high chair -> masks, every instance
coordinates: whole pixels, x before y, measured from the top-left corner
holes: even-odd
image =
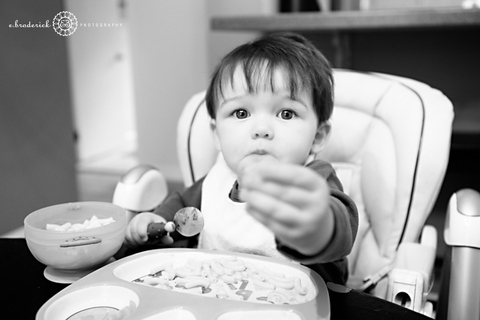
[[[347,194],[356,202],[359,213],[359,229],[353,249],[348,258],[350,274],[348,285],[353,289],[366,290],[379,297],[401,304],[416,311],[431,315],[431,306],[425,302],[431,286],[437,239],[436,229],[424,224],[433,207],[443,181],[448,161],[453,114],[452,103],[439,91],[415,80],[377,73],[365,73],[336,69],[334,73],[335,91],[335,108],[331,119],[332,127],[331,137],[326,146],[316,157],[332,162]],[[204,91],[193,96],[186,105],[178,124],[177,141],[178,157],[184,182],[187,187],[205,175],[217,159],[217,151],[213,143],[209,125],[209,119],[204,102]]]
[[[324,149],[315,156],[332,163],[344,187],[344,191],[356,202],[359,214],[359,228],[352,252],[348,256],[350,274],[347,287],[369,293],[429,316],[433,316],[432,305],[426,298],[433,284],[433,268],[436,254],[437,232],[432,226],[424,226],[436,200],[447,168],[453,117],[453,105],[441,92],[417,81],[401,77],[377,73],[365,73],[347,70],[334,69],[335,96],[335,108],[331,119],[332,129],[330,138]],[[188,187],[204,176],[220,157],[214,145],[204,99],[205,92],[199,92],[188,101],[179,120],[177,128],[177,152],[184,183]]]

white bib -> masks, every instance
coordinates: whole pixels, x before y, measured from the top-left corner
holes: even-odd
[[[204,228],[199,237],[199,248],[206,249],[247,253],[289,260],[277,251],[274,235],[269,229],[249,215],[246,211],[246,204],[232,201],[228,196],[237,178],[227,165],[221,154],[220,154],[215,164],[205,178],[202,189],[201,209],[205,219],[205,223]]]

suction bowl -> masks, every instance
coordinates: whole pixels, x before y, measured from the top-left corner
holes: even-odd
[[[125,209],[110,203],[102,202],[76,202],[55,205],[40,209],[29,214],[24,221],[25,238],[29,249],[37,260],[49,267],[62,272],[73,272],[90,269],[103,264],[113,256],[120,248],[124,240],[127,224],[127,213]],[[100,219],[113,218],[114,221],[106,225],[78,231],[54,231],[45,229],[47,224],[82,223],[86,220],[90,220],[94,216]]]

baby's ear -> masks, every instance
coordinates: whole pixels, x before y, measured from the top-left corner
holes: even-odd
[[[316,154],[320,152],[323,149],[327,142],[330,135],[331,129],[331,124],[329,121],[325,121],[318,127],[313,143],[312,142],[311,154]]]
[[[219,139],[216,126],[216,121],[213,119],[211,119],[210,122],[210,128],[212,131],[213,136],[214,140],[214,144],[217,150],[220,151],[221,151]]]

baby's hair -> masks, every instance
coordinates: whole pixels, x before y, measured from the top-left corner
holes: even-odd
[[[227,85],[233,86],[234,73],[237,67],[242,67],[249,93],[254,93],[260,90],[265,90],[268,85],[273,93],[275,89],[274,78],[274,72],[280,69],[285,72],[291,97],[295,99],[299,92],[305,91],[311,94],[314,109],[320,124],[328,120],[333,112],[333,79],[331,66],[329,62],[313,44],[302,36],[291,33],[277,33],[268,35],[238,47],[225,56],[219,63],[214,72],[209,86],[206,93],[206,107],[211,118],[215,119],[218,98],[223,95],[223,88]]]

